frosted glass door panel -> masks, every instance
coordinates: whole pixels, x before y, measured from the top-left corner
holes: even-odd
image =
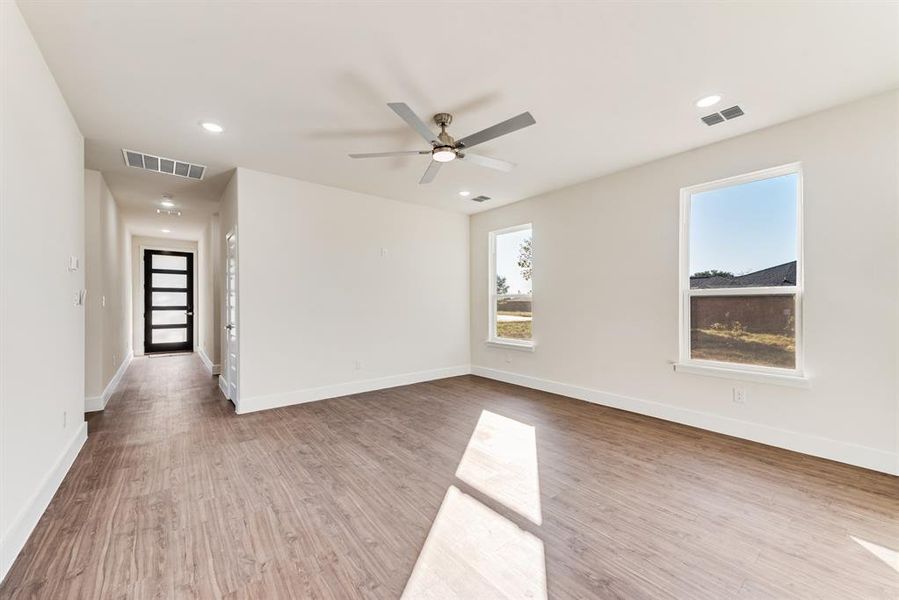
[[[187,289],[187,274],[158,273],[154,272],[152,275],[152,288],[170,288]]]
[[[177,292],[152,292],[152,302],[154,307],[167,306],[187,306],[187,293]]]
[[[187,324],[188,317],[186,311],[174,310],[152,310],[152,325],[160,325]]]
[[[152,344],[187,342],[187,332],[186,328],[180,328],[178,329],[156,329],[152,330]]]
[[[176,270],[187,271],[187,257],[183,256],[177,256],[158,254],[154,254],[152,257],[152,269],[159,269]]]

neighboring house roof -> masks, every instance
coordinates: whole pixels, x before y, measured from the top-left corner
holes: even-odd
[[[690,289],[762,287],[791,286],[796,285],[796,261],[787,263],[743,275],[731,277],[714,276],[710,277],[690,277]]]

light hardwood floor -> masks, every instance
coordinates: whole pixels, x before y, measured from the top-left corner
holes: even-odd
[[[889,566],[889,550],[899,550],[899,485],[896,478],[469,375],[237,417],[195,355],[136,359],[105,411],[89,416],[89,440],[0,589],[1,598],[400,598],[505,598],[899,598],[899,565]]]

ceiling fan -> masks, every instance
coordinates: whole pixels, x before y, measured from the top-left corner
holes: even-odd
[[[453,115],[446,113],[437,113],[433,118],[441,133],[436,134],[404,103],[387,103],[390,108],[432,146],[430,150],[348,154],[352,158],[379,158],[410,155],[431,155],[431,163],[418,183],[425,184],[434,180],[443,164],[458,159],[485,167],[507,172],[515,167],[513,163],[467,152],[469,148],[534,124],[535,120],[528,111],[480,131],[456,140],[447,133],[446,128],[453,122]]]

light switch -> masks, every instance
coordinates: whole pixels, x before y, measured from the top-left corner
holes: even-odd
[[[70,256],[68,266],[68,271],[77,271],[79,267],[79,260],[77,256]]]
[[[106,306],[106,302],[105,295],[103,296],[101,296],[101,307],[105,307]]]

